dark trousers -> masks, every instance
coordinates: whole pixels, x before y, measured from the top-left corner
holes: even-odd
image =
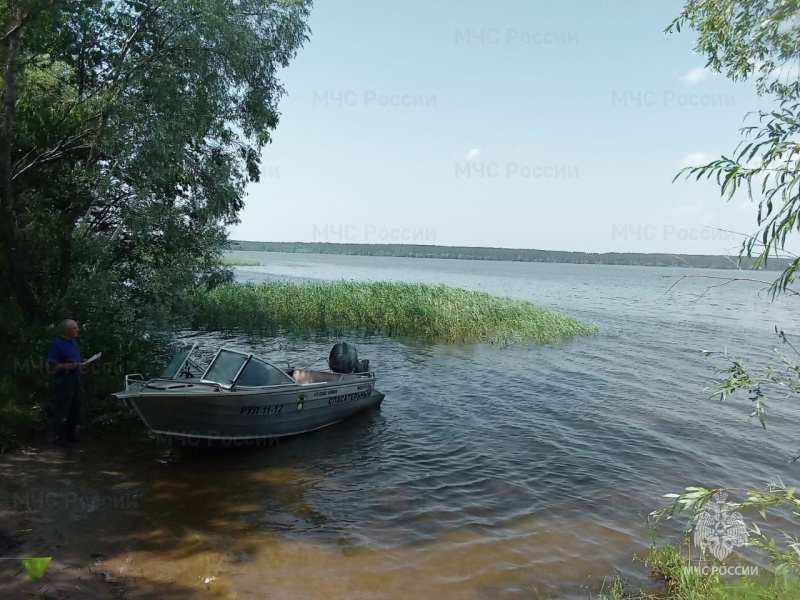
[[[54,400],[53,433],[56,439],[67,439],[74,436],[79,419],[81,402],[81,382],[79,376],[56,377],[54,385],[55,389]]]

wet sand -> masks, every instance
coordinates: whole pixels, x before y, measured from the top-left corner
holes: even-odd
[[[229,598],[223,587],[204,584],[200,574],[184,570],[180,577],[166,574],[179,569],[150,569],[147,562],[164,563],[167,548],[180,547],[187,555],[203,549],[190,536],[178,537],[175,533],[155,527],[146,514],[136,510],[137,496],[126,491],[127,479],[124,473],[100,472],[87,479],[83,468],[89,454],[97,451],[96,442],[63,449],[38,440],[12,453],[0,457],[0,557],[53,557],[44,575],[34,582],[30,579],[19,561],[0,561],[0,597],[56,599],[77,598],[185,598],[199,596]],[[150,549],[150,560],[140,560],[143,546]]]

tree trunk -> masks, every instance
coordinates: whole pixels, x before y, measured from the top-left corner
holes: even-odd
[[[14,140],[15,111],[17,96],[16,84],[19,67],[19,41],[24,19],[18,8],[15,15],[13,28],[3,37],[3,42],[6,47],[6,57],[3,74],[2,103],[2,126],[0,130],[0,246],[8,264],[8,282],[19,305],[26,317],[33,318],[39,316],[40,306],[36,298],[28,277],[28,271],[20,244],[16,216],[13,205],[14,197],[12,174],[12,157]]]

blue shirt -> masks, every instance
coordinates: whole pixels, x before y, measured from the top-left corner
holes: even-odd
[[[47,357],[47,365],[53,365],[74,362],[82,362],[76,339],[68,340],[60,336],[52,341],[49,347]],[[81,374],[82,368],[79,367],[66,370],[59,370],[55,372],[55,377],[74,377]]]

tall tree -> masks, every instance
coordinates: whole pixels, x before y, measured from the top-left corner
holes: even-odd
[[[225,243],[224,227],[238,221],[247,184],[258,180],[260,156],[278,122],[278,102],[284,92],[277,78],[278,68],[287,67],[307,38],[310,0],[7,0],[0,2],[0,57],[2,61],[0,151],[0,257],[4,281],[27,318],[51,317],[55,311],[87,302],[83,287],[144,303],[164,301],[176,290],[221,278],[216,259]]]

